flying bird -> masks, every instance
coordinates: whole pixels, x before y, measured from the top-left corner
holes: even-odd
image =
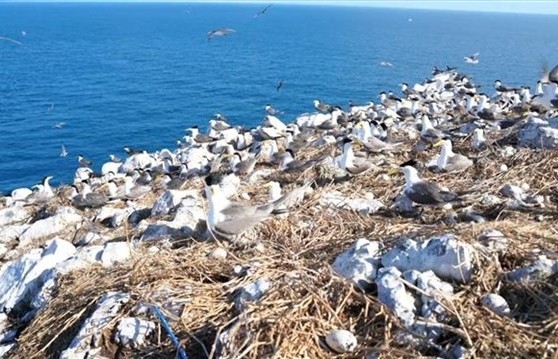
[[[3,40],[8,41],[14,43],[18,45],[22,45],[22,43],[14,39],[8,37],[2,36],[0,36],[0,40]]]
[[[60,157],[65,157],[69,154],[68,153],[64,145],[62,145],[61,148]]]
[[[209,41],[215,37],[220,36],[226,36],[234,32],[235,32],[235,30],[230,28],[220,28],[222,29],[218,29],[210,31],[207,33],[208,41]]]
[[[466,63],[474,64],[478,64],[479,61],[479,57],[480,53],[478,52],[474,54],[473,55],[464,57]]]
[[[385,61],[381,61],[380,64],[380,66],[389,67],[393,67],[393,64],[391,62]]]
[[[276,90],[277,92],[283,87],[284,83],[283,79],[282,81],[281,79],[278,84],[276,86]]]
[[[256,18],[265,14],[266,12],[273,4],[271,4],[267,6],[254,15],[254,18]]]
[[[58,129],[60,129],[64,127],[65,123],[66,122],[58,122],[54,124],[53,127],[53,128]]]

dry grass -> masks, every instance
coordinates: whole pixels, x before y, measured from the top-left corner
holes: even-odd
[[[210,260],[206,255],[221,244],[214,241],[200,243],[192,241],[180,248],[172,250],[163,249],[156,254],[138,252],[133,262],[108,269],[97,267],[69,274],[59,280],[59,287],[50,303],[21,335],[15,358],[55,357],[66,347],[85,316],[104,293],[113,290],[129,292],[133,300],[120,315],[129,315],[135,303],[143,302],[160,305],[171,319],[171,324],[191,358],[215,357],[218,353],[230,358],[362,358],[373,352],[384,358],[412,358],[420,356],[448,356],[438,349],[460,344],[468,348],[473,357],[558,358],[558,279],[554,278],[544,282],[520,285],[506,281],[505,272],[530,263],[539,253],[558,259],[558,231],[555,219],[558,152],[523,149],[510,158],[503,158],[496,147],[471,155],[479,157],[476,166],[459,175],[422,173],[425,178],[433,179],[457,192],[498,194],[499,189],[506,183],[530,185],[529,193],[546,196],[545,208],[511,209],[503,205],[482,206],[476,202],[468,203],[488,220],[484,223],[452,222],[440,209],[425,209],[420,218],[404,218],[388,209],[369,217],[342,210],[316,208],[321,194],[332,189],[354,198],[371,192],[388,207],[401,190],[403,177],[385,177],[391,167],[407,159],[407,155],[385,156],[383,165],[348,182],[320,187],[286,217],[268,220],[258,228],[263,249],[229,247],[229,256],[224,261]],[[500,253],[478,250],[476,258],[474,280],[465,285],[454,283],[455,295],[444,299],[443,304],[451,315],[447,329],[436,345],[410,345],[397,341],[397,334],[405,330],[391,313],[377,301],[373,287],[367,293],[335,275],[330,266],[335,258],[361,237],[383,242],[388,249],[405,238],[421,239],[444,233],[453,233],[456,237],[477,247],[479,235],[487,229],[499,229],[509,241],[507,251]],[[103,354],[110,357],[174,358],[175,352],[161,328],[145,348],[132,350],[119,348],[110,342],[114,325],[107,328]],[[264,297],[241,314],[235,309],[232,298],[240,287],[259,278],[268,278],[274,285]],[[335,328],[351,330],[358,337],[359,347],[355,353],[335,356],[323,343],[324,334]],[[501,293],[512,307],[512,318],[499,317],[480,305],[480,297],[491,292]],[[311,170],[299,176],[278,176],[288,188],[315,174]],[[243,185],[239,192],[245,191],[258,201],[267,195],[261,186]],[[236,276],[234,267],[250,265],[252,274],[248,276]],[[228,332],[231,344],[225,348],[217,346],[217,337]],[[455,150],[465,154],[467,144],[455,143]],[[434,152],[430,150],[418,155],[419,159],[431,158]],[[507,173],[498,170],[501,162],[509,166]],[[301,158],[312,157],[316,154],[302,151]]]

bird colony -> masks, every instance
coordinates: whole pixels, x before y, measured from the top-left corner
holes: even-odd
[[[94,357],[287,358],[504,357],[556,357],[558,353],[558,181],[558,65],[534,88],[506,86],[497,81],[482,94],[471,78],[455,69],[438,69],[423,83],[401,85],[401,92],[380,93],[379,101],[342,107],[316,99],[313,110],[286,124],[271,104],[264,107],[260,126],[249,129],[238,126],[219,113],[203,128],[189,127],[175,150],[164,149],[153,153],[125,147],[128,156],[96,166],[80,154],[73,185],[52,188],[49,177],[32,189],[18,188],[0,201],[0,357]]]

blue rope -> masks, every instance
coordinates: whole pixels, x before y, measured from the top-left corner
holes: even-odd
[[[174,333],[172,329],[168,323],[164,315],[158,306],[153,305],[152,310],[159,320],[163,327],[166,331],[169,337],[177,349],[178,355],[180,359],[188,359],[188,358],[178,339]]]

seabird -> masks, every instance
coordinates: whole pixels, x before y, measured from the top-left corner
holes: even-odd
[[[443,132],[433,127],[432,123],[426,114],[421,117],[422,127],[420,135],[423,140],[430,143],[434,143],[447,136]]]
[[[558,84],[558,65],[557,65],[549,72],[548,77],[548,81],[551,82]]]
[[[281,79],[276,86],[276,90],[277,92],[283,87],[284,83],[283,79],[282,81]]]
[[[499,80],[495,80],[494,85],[495,89],[498,93],[509,92],[514,92],[519,90],[516,88],[509,88],[501,84],[503,83]]]
[[[269,115],[275,116],[279,114],[280,114],[280,112],[274,108],[269,104],[266,104],[265,107],[266,113]]]
[[[65,157],[69,154],[68,153],[64,145],[61,145],[60,157]]]
[[[400,168],[404,175],[406,180],[404,194],[412,201],[418,204],[427,205],[442,206],[448,203],[459,201],[461,200],[457,194],[443,189],[436,183],[424,180],[419,177],[417,169],[413,166],[417,163],[413,160],[402,164]]]
[[[116,155],[112,154],[110,154],[109,157],[110,161],[116,163],[121,163],[122,161],[122,159]]]
[[[49,180],[53,178],[52,176],[48,176],[43,178],[43,180],[41,185],[37,185],[33,187],[38,189],[38,191],[34,193],[33,198],[33,202],[36,203],[43,203],[47,202],[52,198],[54,197],[54,193],[51,187],[50,188]]]
[[[433,145],[436,147],[441,147],[441,152],[437,159],[435,167],[439,170],[442,170],[446,172],[459,172],[465,170],[473,165],[473,161],[467,157],[463,155],[456,153],[452,152],[452,144],[450,140],[442,140]]]
[[[212,38],[220,36],[226,36],[234,32],[235,32],[235,30],[230,28],[220,28],[222,29],[218,29],[210,31],[206,34],[209,42]]]
[[[320,101],[320,100],[317,99],[313,101],[315,109],[321,113],[326,114],[331,112],[332,107],[329,105]]]
[[[267,5],[265,8],[264,8],[259,11],[254,16],[254,18],[256,18],[265,14],[268,9],[272,6],[274,5],[272,4]]]
[[[393,67],[393,64],[391,62],[385,61],[381,61],[380,64],[380,66],[387,67]]]
[[[355,156],[352,147],[353,141],[348,137],[342,140],[343,146],[343,152],[338,162],[340,167],[352,175],[358,175],[366,172],[375,166],[370,162],[366,161],[362,161],[355,163]]]
[[[232,157],[230,162],[231,170],[236,174],[242,176],[246,176],[252,173],[255,167],[257,161],[256,157],[250,157],[246,160],[242,160],[241,154],[238,152],[234,152],[231,157]]]
[[[74,193],[73,193],[71,202],[74,207],[78,209],[83,210],[87,208],[99,208],[103,206],[107,202],[108,198],[103,194],[95,192],[92,192],[89,184],[84,182],[81,195],[79,194],[75,185],[72,186]]]
[[[137,154],[141,154],[145,152],[145,151],[128,147],[124,147],[123,149],[129,156]]]
[[[58,129],[64,128],[63,127],[65,124],[65,122],[58,122],[54,124],[53,127],[53,128]]]
[[[90,161],[89,161],[80,154],[78,154],[78,161],[81,167],[88,167],[92,165],[93,163]]]
[[[209,205],[207,220],[208,227],[216,238],[232,241],[236,240],[245,232],[274,214],[280,214],[274,212],[283,202],[286,198],[285,195],[273,202],[257,206],[241,205],[230,201],[220,187],[220,176],[216,173],[212,173],[205,178],[205,190]]]
[[[484,146],[485,146],[486,138],[485,140],[483,129],[479,128],[477,128],[473,131],[472,140],[472,144],[471,144],[474,149],[479,150]]]
[[[14,43],[18,45],[22,45],[22,43],[16,40],[9,37],[4,36],[0,36],[0,40],[3,40],[8,41]]]
[[[317,162],[314,160],[304,161],[295,159],[294,152],[290,149],[286,149],[282,156],[282,159],[280,165],[280,169],[287,173],[298,172],[302,172],[308,169],[313,166]]]
[[[478,64],[479,61],[479,57],[480,53],[478,52],[474,54],[473,55],[464,57],[466,63],[474,64]]]

